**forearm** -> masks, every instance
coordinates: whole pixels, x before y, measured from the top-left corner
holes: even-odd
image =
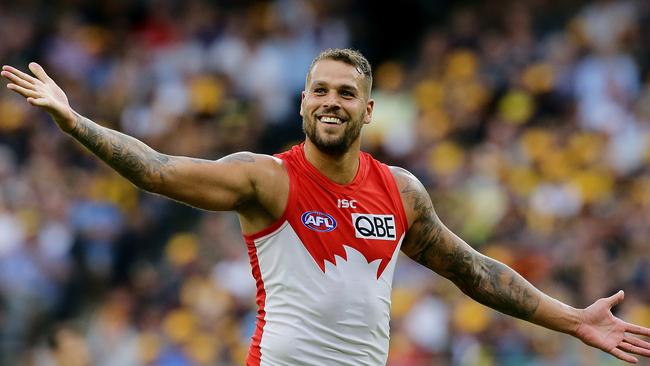
[[[75,122],[72,129],[67,132],[94,154],[138,187],[150,191],[157,191],[164,182],[165,178],[165,172],[169,167],[169,157],[154,150],[142,142],[132,137],[111,129],[103,127],[80,115],[75,112]]]
[[[516,272],[504,264],[476,252],[467,254],[464,269],[455,275],[453,280],[462,291],[477,301],[506,314],[558,331],[570,334],[574,334],[579,322],[579,311],[545,294],[536,288]]]

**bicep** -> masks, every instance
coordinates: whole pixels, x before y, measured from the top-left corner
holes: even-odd
[[[466,268],[481,255],[445,226],[437,215],[428,192],[418,179],[408,172],[401,169],[393,169],[394,173],[409,220],[409,228],[401,250],[412,259],[426,267],[452,280],[460,275],[456,272],[462,271]]]
[[[161,176],[161,182],[155,193],[180,201],[199,208],[218,211],[235,210],[244,203],[255,198],[255,170],[260,163],[260,155],[242,152],[229,155],[219,160],[215,161],[185,157],[170,157],[166,168]]]
[[[477,301],[504,313],[524,319],[530,319],[537,311],[542,295],[522,277],[504,264],[481,254],[444,226],[436,214],[427,191],[413,176],[412,183],[402,184],[401,194],[410,216],[410,226],[402,246],[403,252],[419,263],[452,281],[465,293]]]
[[[440,220],[431,206],[431,211],[425,215],[416,219],[406,235],[402,249],[404,253],[417,262],[443,276],[455,282],[460,278],[466,278],[467,272],[473,271],[475,263],[483,256],[447,228]]]

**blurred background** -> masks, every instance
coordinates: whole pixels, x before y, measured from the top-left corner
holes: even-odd
[[[579,308],[624,288],[626,301],[614,311],[626,319],[650,327],[650,1],[581,1],[575,0],[487,1],[403,0],[397,4],[369,1],[272,1],[126,0],[0,1],[0,63],[25,69],[28,61],[38,60],[67,93],[73,108],[96,121],[134,136],[165,153],[215,159],[236,151],[279,152],[302,139],[299,99],[310,60],[326,47],[353,47],[364,53],[374,66],[376,107],[372,124],[364,128],[364,149],[388,163],[406,167],[426,183],[441,219],[475,248],[510,265],[543,290]],[[254,326],[255,288],[235,214],[204,212],[137,190],[57,129],[47,116],[4,88],[0,93],[0,365],[198,365],[242,365]],[[389,366],[459,365],[621,365],[616,360],[565,336],[503,316],[469,300],[447,281],[402,257],[395,273]]]

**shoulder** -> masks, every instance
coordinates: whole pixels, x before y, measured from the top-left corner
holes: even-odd
[[[402,197],[407,196],[409,198],[415,194],[428,194],[425,188],[418,178],[413,174],[407,170],[403,168],[395,166],[388,166],[389,169],[394,178],[399,190]]]
[[[255,191],[263,196],[275,196],[279,191],[288,190],[289,181],[289,177],[283,160],[274,156],[243,151],[234,153],[221,158],[217,162],[225,165],[233,174],[236,172],[244,172],[253,185]]]
[[[419,180],[412,173],[405,169],[401,167],[395,166],[387,166],[392,174],[401,190],[402,186],[405,186],[409,184],[418,183],[419,185]]]
[[[217,160],[218,162],[231,163],[256,163],[260,164],[269,163],[273,161],[281,161],[281,159],[276,158],[276,157],[264,154],[255,153],[247,151],[242,151],[227,155]]]
[[[416,176],[404,168],[393,166],[388,166],[394,178],[400,193],[401,199],[408,219],[409,227],[422,215],[433,209],[430,197],[428,192],[424,186]]]
[[[255,199],[239,207],[238,212],[245,217],[247,231],[254,232],[266,226],[281,216],[287,203],[289,191],[289,175],[286,169],[284,160],[274,156],[249,152],[237,152],[221,158],[219,162],[230,165],[230,169],[226,173],[244,170],[252,186],[252,191]]]
[[[260,154],[246,151],[242,151],[227,155],[217,160],[217,162],[232,165],[239,165],[245,167],[249,167],[252,172],[258,172],[263,173],[266,171],[285,171],[283,160],[274,156],[264,154]]]

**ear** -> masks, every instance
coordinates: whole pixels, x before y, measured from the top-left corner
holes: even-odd
[[[301,95],[300,112],[300,116],[303,117],[304,117],[303,105],[305,98],[306,94],[304,90],[303,92],[302,90]]]
[[[374,106],[374,101],[373,99],[369,99],[367,103],[366,110],[366,114],[363,122],[364,124],[368,124],[371,122],[372,118],[372,114]]]

